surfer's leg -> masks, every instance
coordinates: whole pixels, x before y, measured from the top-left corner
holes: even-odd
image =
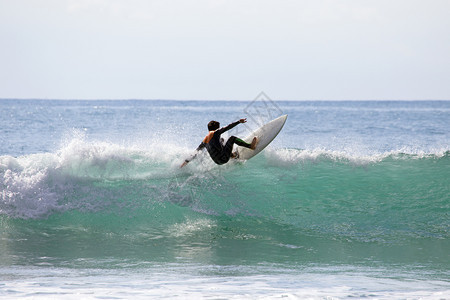
[[[235,138],[235,142],[233,142],[237,144],[237,145],[245,147],[253,150],[255,149],[258,142],[258,138],[256,137],[254,137],[251,144],[249,144],[242,140],[236,137]]]
[[[232,151],[233,149],[233,145],[236,144],[240,146],[252,149],[254,149],[254,146],[256,146],[256,137],[253,141],[252,144],[247,143],[241,139],[234,136],[231,136],[227,141],[224,147],[220,158],[221,158],[222,163],[226,163],[232,157],[237,155],[233,155]]]
[[[241,146],[248,148],[251,148],[252,145],[248,143],[247,143],[241,139],[234,136],[231,136],[227,142],[226,146],[230,143],[231,143],[231,148],[233,144],[234,143],[238,145]]]
[[[233,145],[235,144],[249,148],[251,145],[234,136],[231,136],[227,141],[225,145],[224,146],[222,153],[221,158],[222,161],[226,162],[232,157],[233,157],[232,151],[233,149]]]

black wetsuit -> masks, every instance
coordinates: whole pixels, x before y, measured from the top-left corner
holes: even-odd
[[[198,146],[196,150],[199,151],[206,147],[213,161],[219,165],[224,164],[228,162],[232,154],[233,144],[236,144],[247,148],[251,148],[251,144],[247,143],[240,139],[234,136],[230,137],[224,145],[223,143],[223,139],[219,136],[223,133],[231,129],[239,124],[241,122],[237,121],[218,129],[214,131],[213,135],[208,142],[207,138]],[[192,159],[196,156],[194,155],[191,159]],[[189,160],[185,160],[188,162]]]

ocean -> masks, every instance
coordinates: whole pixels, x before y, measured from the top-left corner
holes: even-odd
[[[36,100],[0,99],[0,299],[158,299],[165,298],[198,299],[347,299],[450,299],[450,101],[272,101],[265,96],[252,101]],[[260,125],[282,114],[289,114],[285,126],[270,146],[249,161],[234,161],[222,166],[215,165],[205,152],[180,170],[179,165],[192,154],[207,132],[207,123],[214,119],[225,125],[244,117],[249,121],[230,130],[228,134],[244,137]]]

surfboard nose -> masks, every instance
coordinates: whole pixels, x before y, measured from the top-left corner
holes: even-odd
[[[243,140],[247,142],[253,141],[253,137],[257,137],[257,143],[255,149],[253,150],[246,148],[239,147],[237,150],[239,158],[243,160],[247,160],[258,154],[260,152],[272,142],[275,137],[279,134],[285,123],[288,115],[285,114],[265,124],[256,130]]]

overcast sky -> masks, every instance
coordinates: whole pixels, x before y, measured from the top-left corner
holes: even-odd
[[[308,1],[264,0],[159,0],[0,0],[0,98],[109,99],[233,99],[250,100],[263,91],[273,99],[311,100],[422,99],[450,99],[450,1],[385,0],[312,0]]]

